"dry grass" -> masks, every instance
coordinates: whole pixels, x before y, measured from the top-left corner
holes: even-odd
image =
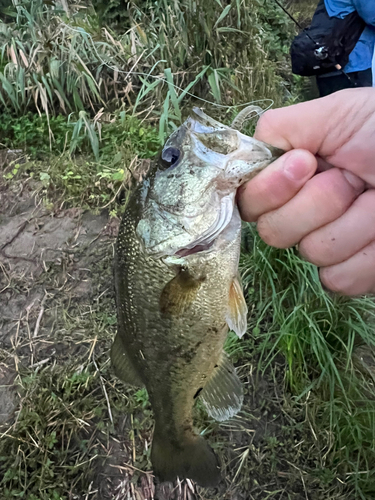
[[[134,112],[141,110],[161,116],[162,127],[167,131],[181,121],[184,106],[191,101],[190,95],[195,94],[199,99],[229,105],[266,97],[279,103],[290,97],[291,81],[288,77],[288,65],[285,52],[294,28],[284,14],[269,0],[264,5],[254,0],[243,2],[233,0],[227,5],[222,2],[188,1],[170,3],[160,0],[151,5],[145,3],[140,9],[135,2],[130,4],[131,29],[121,33],[100,26],[98,17],[93,9],[83,5],[71,6],[71,17],[67,18],[64,11],[54,8],[40,0],[15,6],[16,18],[11,22],[0,22],[0,99],[4,107],[10,112],[22,115],[29,109],[51,116],[60,113],[68,114],[74,112],[94,115],[102,108],[113,110],[121,106]]]

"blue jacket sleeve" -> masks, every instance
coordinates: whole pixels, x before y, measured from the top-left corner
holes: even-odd
[[[353,5],[356,10],[360,16],[367,24],[375,27],[375,0],[351,0],[353,1]]]

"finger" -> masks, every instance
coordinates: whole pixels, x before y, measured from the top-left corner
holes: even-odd
[[[328,159],[335,167],[347,168],[348,164],[347,159],[348,154],[355,163],[367,163],[367,159],[373,158],[373,131],[375,123],[374,105],[368,105],[374,101],[375,89],[371,88],[367,89],[347,89],[325,97],[286,107],[267,111],[260,118],[254,136],[258,139],[285,150],[301,148]],[[366,137],[365,145],[360,139]]]
[[[302,150],[294,150],[285,154],[256,176],[250,181],[239,189],[237,197],[238,204],[242,218],[247,221],[256,221],[260,215],[280,207],[291,199],[314,174],[317,166],[316,158],[310,153]]]
[[[375,292],[375,242],[373,241],[353,256],[344,262],[333,266],[325,267],[320,269],[320,277],[324,286],[335,292],[350,296],[361,295]]]
[[[298,148],[307,150],[316,155],[319,151],[322,141],[322,137],[328,133],[326,127],[327,119],[322,118],[321,113],[325,113],[326,109],[321,106],[320,99],[318,99],[283,108],[273,109],[267,111],[261,115],[258,121],[254,135],[255,138],[279,148],[287,151]],[[312,124],[323,122],[321,126],[316,127]],[[322,130],[323,123],[325,128]],[[308,121],[305,117],[309,117]]]
[[[336,220],[307,235],[300,243],[299,248],[301,255],[314,264],[318,266],[331,266],[345,261],[358,252],[372,241],[375,240],[375,190],[369,190],[360,195],[346,212]]]
[[[308,234],[340,217],[349,207],[362,191],[364,183],[353,174],[334,168],[317,175],[310,179],[297,194],[288,202],[277,210],[262,215],[258,221],[258,231],[262,239],[270,245],[280,248],[287,248],[298,243]]]

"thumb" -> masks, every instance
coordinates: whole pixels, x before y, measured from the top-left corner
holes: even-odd
[[[293,150],[286,153],[253,178],[246,184],[240,187],[238,191],[237,200],[241,216],[245,220],[250,222],[255,221],[263,214],[272,210],[279,208],[293,198],[303,186],[315,173],[317,166],[317,161],[315,157],[307,151],[301,150]]]

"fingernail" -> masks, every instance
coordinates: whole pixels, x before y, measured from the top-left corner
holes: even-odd
[[[283,168],[286,176],[295,181],[300,181],[313,175],[313,168],[310,157],[310,153],[299,151],[294,151],[290,153],[286,153],[285,163]]]
[[[364,189],[365,184],[364,181],[354,174],[346,170],[342,170],[343,175],[349,183],[357,192],[361,193]]]

